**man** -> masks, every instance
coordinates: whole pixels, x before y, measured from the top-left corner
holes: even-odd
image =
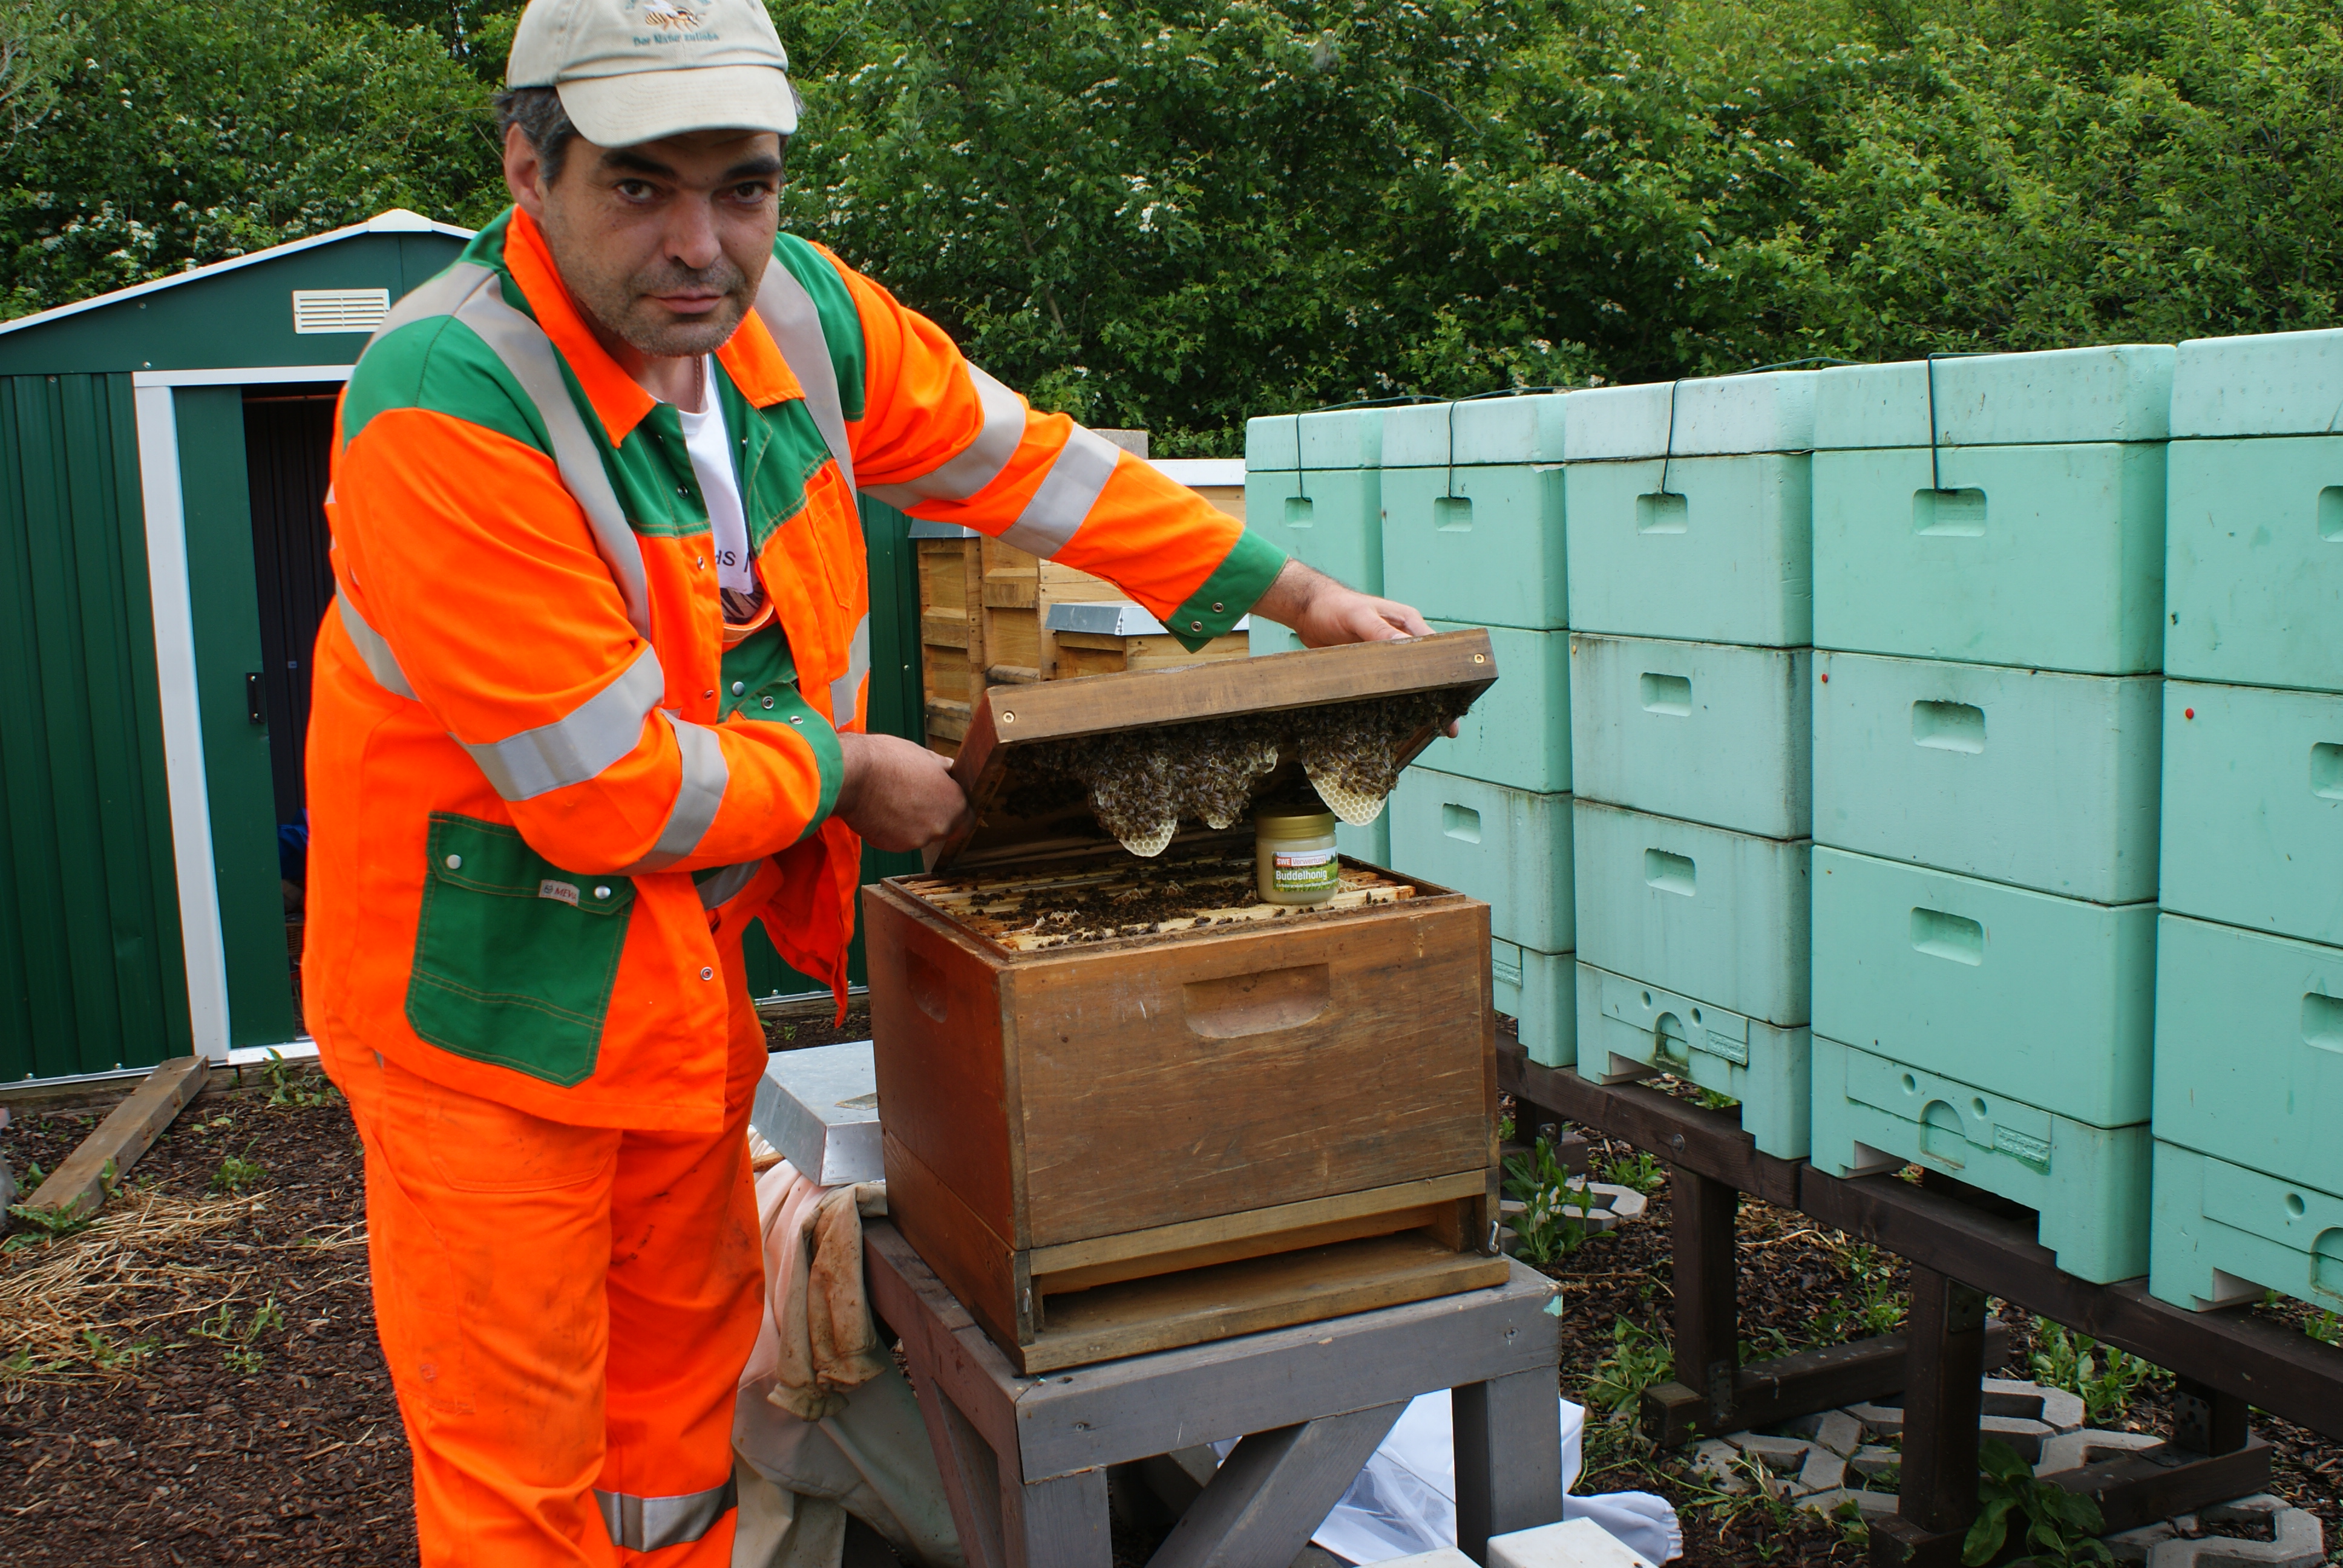
[[[726,1563],[732,1536],[730,1412],[762,1298],[743,1125],[765,1048],[741,972],[740,933],[755,919],[796,968],[843,988],[860,842],[903,849],[935,840],[967,808],[940,758],[861,728],[870,632],[857,487],[922,517],[964,523],[1111,578],[1196,647],[1253,610],[1319,644],[1424,632],[1417,614],[1313,575],[1101,438],[1023,402],[963,360],[936,327],[817,247],[776,231],[781,149],[797,119],[781,45],[758,0],[534,0],[518,25],[501,109],[511,209],[483,230],[454,268],[408,295],[367,347],[342,403],[330,508],[338,600],[320,632],[307,763],[312,824],[307,1014],[364,1138],[378,1327],[412,1447],[422,1555],[427,1563]]]

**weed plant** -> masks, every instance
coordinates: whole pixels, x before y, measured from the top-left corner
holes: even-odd
[[[2107,1412],[2124,1410],[2141,1383],[2165,1375],[2149,1362],[2053,1322],[2042,1321],[2030,1362],[2034,1381],[2075,1393],[2085,1402],[2087,1423],[2096,1426]]]
[[[2113,1554],[2098,1538],[2106,1524],[2097,1502],[2035,1477],[2031,1464],[2003,1440],[1988,1437],[1980,1446],[1979,1514],[1965,1539],[1961,1558],[1967,1568],[1983,1568],[2003,1552],[2014,1514],[2025,1523],[2028,1561],[2070,1568],[2086,1563],[2112,1563]]]

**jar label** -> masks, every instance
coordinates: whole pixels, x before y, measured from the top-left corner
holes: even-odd
[[[1272,882],[1277,891],[1303,893],[1331,890],[1339,887],[1340,866],[1337,852],[1332,849],[1282,850],[1272,852]]]

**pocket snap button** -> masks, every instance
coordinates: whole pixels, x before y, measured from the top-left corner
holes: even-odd
[[[461,855],[457,854],[449,854],[445,859],[444,863],[448,869],[460,869],[462,862]]]

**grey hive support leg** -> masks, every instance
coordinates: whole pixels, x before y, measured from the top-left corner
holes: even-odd
[[[1561,1520],[1562,1500],[1558,1384],[1553,1370],[1542,1368],[1453,1390],[1458,1548],[1476,1562],[1485,1562],[1488,1538]]]
[[[1001,1516],[1009,1568],[1110,1568],[1111,1561],[1105,1469],[1095,1469],[1026,1484],[1005,1472],[1001,1480]]]
[[[1403,1402],[1247,1435],[1238,1443],[1150,1562],[1150,1568],[1244,1568],[1291,1563],[1406,1408]]]

